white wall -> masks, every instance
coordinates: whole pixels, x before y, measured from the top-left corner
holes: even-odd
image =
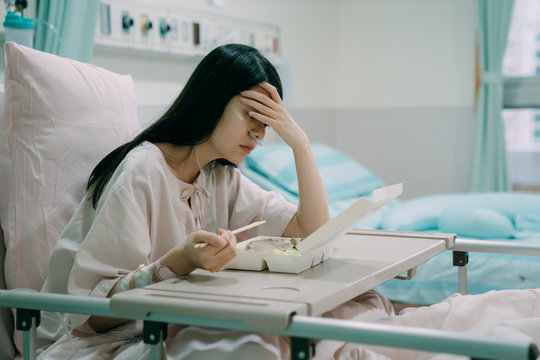
[[[199,0],[174,0],[179,6],[276,24],[281,28],[281,49],[284,61],[279,70],[284,77],[286,102],[295,118],[314,141],[321,141],[339,148],[368,166],[388,182],[405,182],[404,198],[439,192],[466,191],[473,124],[475,2],[468,0],[271,0],[226,0],[223,8],[212,7]],[[136,80],[139,103],[154,106],[172,101],[199,60],[150,56],[137,58],[105,52],[97,48],[92,62],[114,71],[132,74]],[[151,110],[143,115],[157,117]]]
[[[341,0],[338,15],[337,91],[336,146],[358,159],[389,183],[404,182],[404,199],[431,193],[467,191],[474,119],[473,114],[474,52],[476,9],[474,0],[413,0],[401,1],[389,0],[367,1]]]
[[[323,0],[226,0],[223,9],[207,5],[207,2],[199,0],[168,0],[182,7],[279,25],[281,30],[281,52],[284,56],[283,67],[279,72],[291,75],[284,80],[285,88],[285,99],[288,104],[309,109],[315,104],[321,107],[335,108],[337,81],[332,71],[321,71],[321,69],[336,69],[336,17],[338,8],[334,2]],[[135,80],[172,82],[180,85],[184,83],[197,64],[198,59],[177,58],[149,56],[134,58],[96,49],[92,62],[116,72],[133,74]],[[148,97],[154,96],[148,93]],[[143,98],[142,101],[150,101]]]
[[[338,108],[439,107],[473,105],[474,60],[475,1],[465,0],[409,0],[405,1],[387,0],[367,1],[341,0],[338,15],[338,46],[337,59],[338,99],[336,104]]]
[[[471,106],[473,101],[474,60],[475,2],[468,0],[336,0],[226,0],[224,8],[217,8],[199,0],[171,0],[183,7],[277,24],[281,29],[282,39],[281,50],[291,87],[291,105],[295,108],[365,108],[459,106]],[[92,62],[118,72],[129,72],[138,80],[184,83],[198,61],[194,59],[149,56],[136,58],[106,53],[97,49]]]
[[[405,186],[404,198],[433,193],[467,191],[473,124],[474,47],[476,14],[474,0],[224,0],[224,8],[213,7],[203,0],[162,0],[187,8],[280,25],[282,63],[277,67],[284,80],[285,101],[291,112],[313,141],[325,142],[351,155],[370,168],[389,183],[401,181]],[[153,55],[133,55],[96,48],[92,62],[115,72],[131,74],[135,80],[138,101],[141,106],[141,117],[146,121],[156,119],[179,92],[200,59]],[[36,14],[31,1],[27,17]],[[131,0],[148,3],[152,0]]]

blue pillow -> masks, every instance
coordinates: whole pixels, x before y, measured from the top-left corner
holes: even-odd
[[[515,219],[520,216],[537,217],[540,219],[540,194],[520,193],[499,193],[459,193],[430,195],[407,200],[402,202],[391,211],[384,219],[381,225],[381,229],[394,230],[419,231],[434,230],[438,229],[438,220],[444,210],[450,207],[469,208],[469,209],[480,208],[493,210],[505,215],[511,219]]]
[[[312,142],[311,146],[315,160],[327,192],[328,200],[330,201],[358,196],[364,196],[385,185],[375,174],[352,158],[327,145]],[[256,148],[246,159],[247,166],[294,195],[298,195],[298,184],[294,159],[291,148],[284,144],[274,144]]]
[[[439,231],[446,233],[454,233],[462,237],[466,237],[482,239],[506,239],[512,237],[514,233],[514,228],[513,224],[509,218],[499,212],[483,208],[475,208],[449,207],[441,215],[438,222]]]
[[[275,191],[279,193],[288,201],[296,205],[298,204],[298,196],[291,193],[272,182],[265,177],[242,164],[238,168],[244,176],[256,184],[263,189],[269,191]]]
[[[419,231],[436,230],[438,227],[438,219],[442,210],[440,209],[439,201],[429,201],[432,200],[423,197],[421,198],[413,199],[402,202],[393,208],[392,211],[388,212],[382,221],[381,228],[386,230],[409,231]]]
[[[540,216],[526,215],[517,215],[514,219],[515,226],[518,231],[529,232],[533,233],[535,232],[540,233]]]

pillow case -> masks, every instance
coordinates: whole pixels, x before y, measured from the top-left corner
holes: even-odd
[[[259,173],[251,169],[243,163],[238,167],[244,176],[256,184],[263,189],[269,191],[275,191],[279,193],[288,201],[293,204],[298,205],[298,196],[290,193],[286,190],[278,185],[274,183]]]
[[[540,215],[517,215],[514,219],[515,226],[517,231],[528,233],[540,233]]]
[[[329,146],[318,143],[312,143],[311,146],[316,163],[327,192],[328,201],[366,195],[376,189],[384,186],[383,182],[372,172],[347,155]],[[298,196],[298,188],[295,164],[291,148],[285,144],[273,144],[256,148],[245,160],[248,167],[254,170],[268,179],[294,195]]]
[[[514,233],[514,226],[510,219],[499,212],[483,208],[473,208],[449,207],[443,211],[438,220],[438,231],[445,233],[456,233],[458,236],[482,239],[506,239],[512,237]]]
[[[59,57],[9,42],[4,45],[6,66],[5,79],[5,104],[0,121],[0,220],[4,233],[6,248],[5,270],[7,288],[28,288],[40,290],[47,273],[50,252],[83,196],[87,180],[92,169],[106,154],[138,133],[139,127],[133,82],[130,76],[116,74],[96,66]]]
[[[524,217],[538,217],[540,220],[540,194],[524,193],[498,193],[457,193],[441,194],[425,196],[403,201],[398,204],[385,216],[381,225],[381,229],[392,230],[416,231],[437,230],[439,225],[439,219],[446,209],[458,207],[462,209],[472,209],[479,208],[488,209],[500,213],[509,218],[511,222],[516,222],[516,219]]]

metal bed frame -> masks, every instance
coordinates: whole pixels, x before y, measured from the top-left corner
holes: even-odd
[[[540,355],[537,345],[528,341],[496,339],[478,335],[465,334],[449,331],[343,320],[292,314],[289,319],[287,328],[280,330],[264,330],[268,333],[291,336],[291,359],[308,359],[313,355],[314,349],[313,339],[328,339],[441,353],[445,353],[469,356],[473,359],[505,359],[509,360],[526,359],[536,359]],[[209,317],[197,317],[160,312],[153,312],[143,315],[120,315],[110,309],[111,299],[55,294],[38,293],[16,289],[14,290],[0,290],[0,307],[15,308],[17,312],[16,321],[16,330],[23,332],[23,359],[36,359],[35,341],[36,329],[40,322],[40,311],[47,311],[87,314],[138,320],[143,320],[144,326],[143,334],[144,342],[150,345],[151,359],[163,359],[163,341],[167,336],[167,324],[171,323],[255,332],[262,331],[243,322]],[[454,256],[454,266],[458,266],[459,293],[467,294],[466,269],[469,252],[482,252],[512,254],[528,256],[540,256],[540,245],[515,242],[456,239],[452,249]],[[381,234],[393,235],[393,231],[354,231],[366,235]],[[410,233],[411,237],[422,236],[422,233]]]

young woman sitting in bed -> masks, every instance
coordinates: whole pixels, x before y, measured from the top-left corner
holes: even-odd
[[[282,102],[281,82],[275,68],[256,50],[248,46],[233,44],[217,48],[203,59],[170,109],[158,120],[131,141],[114,150],[95,167],[88,182],[87,193],[55,247],[43,291],[103,297],[191,272],[198,268],[217,272],[235,256],[236,237],[229,231],[259,220],[266,220],[264,225],[239,235],[239,240],[257,235],[305,237],[329,220],[326,194],[311,152],[308,136],[296,124]],[[81,358],[88,356],[121,359],[142,358],[148,347],[140,340],[141,322],[66,314],[60,319],[44,315],[38,336],[44,341],[40,359]],[[171,326],[165,346],[168,358],[242,358],[277,359],[290,356],[287,337],[180,326]],[[278,193],[264,191],[244,177],[234,165],[240,163],[263,139],[268,125],[293,149],[299,184],[299,207],[286,202]],[[359,318],[370,322],[386,316],[393,311],[388,301],[373,290],[326,315],[344,318]],[[343,344],[332,343],[328,348],[319,347],[318,355],[333,357]],[[207,243],[205,247],[194,246],[199,243]]]

